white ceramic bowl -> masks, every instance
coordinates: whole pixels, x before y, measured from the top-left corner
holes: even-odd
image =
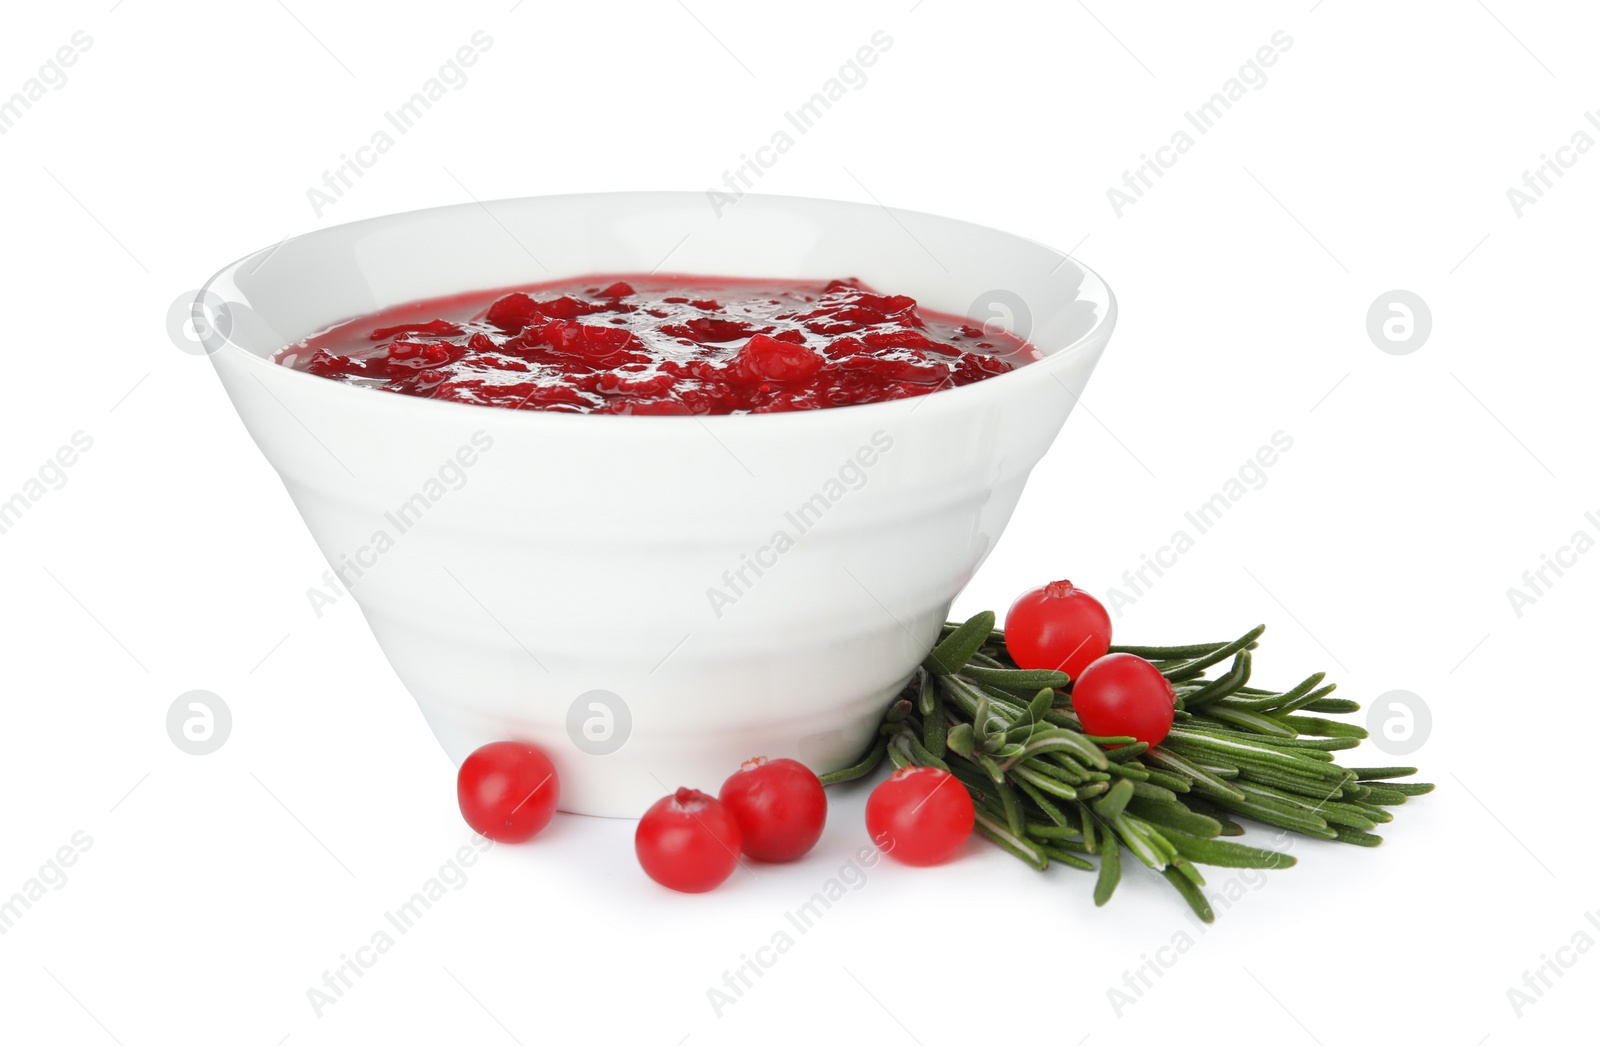
[[[713,791],[747,756],[796,757],[822,773],[852,762],[935,638],[953,600],[1000,538],[1028,477],[1073,408],[1112,330],[1116,306],[1104,282],[1070,258],[1028,239],[958,221],[862,204],[750,195],[718,211],[699,193],[620,193],[520,199],[424,210],[318,230],[244,258],[216,275],[202,297],[226,305],[218,326],[228,337],[210,354],[225,389],[331,563],[346,579],[385,653],[452,759],[490,741],[517,737],[545,748],[558,767],[563,810],[632,817],[682,783]],[[812,279],[853,276],[937,310],[1008,322],[1047,358],[997,377],[912,400],[761,416],[661,417],[570,415],[472,406],[361,389],[270,363],[273,352],[330,323],[416,299],[586,274],[654,271]]]

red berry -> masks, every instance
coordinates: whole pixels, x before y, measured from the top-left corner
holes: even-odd
[[[1093,662],[1074,683],[1071,693],[1072,706],[1087,733],[1101,736],[1130,736],[1153,746],[1164,740],[1173,725],[1176,696],[1172,685],[1152,663],[1132,654],[1118,653],[1104,656]]]
[[[975,821],[975,811],[971,797],[965,787],[948,772],[931,767],[909,766],[897,770],[886,780],[877,786],[869,797],[866,809],[867,828],[874,844],[891,857],[907,865],[924,866],[942,863],[959,851],[971,834]]]
[[[737,864],[741,848],[740,830],[732,814],[722,802],[702,792],[684,787],[658,801],[649,808],[639,822],[635,838],[636,853],[642,868],[657,883],[680,892],[697,893],[715,888],[730,876]]]
[[[559,783],[553,764],[542,751],[530,745],[512,741],[486,744],[470,754],[460,767],[457,780],[458,802],[462,813],[469,826],[482,835],[497,842],[514,843],[526,841],[542,829],[553,817],[559,797]]]
[[[1052,582],[1023,594],[1008,611],[1005,622],[1005,643],[1008,654],[1021,668],[1064,671],[1074,679],[1092,662],[1106,653],[1112,638],[1111,620],[1104,607],[1090,594],[1064,580]]]
[[[823,786],[815,773],[798,761],[784,758],[773,760],[757,757],[745,762],[722,786],[718,796],[733,814],[740,828],[744,853],[753,859],[766,862],[785,862],[795,860],[812,849],[820,837],[826,820],[827,802]]]

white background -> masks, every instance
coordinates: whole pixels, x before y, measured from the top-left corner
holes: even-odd
[[[1188,1041],[1511,1043],[1576,1040],[1590,1028],[1600,955],[1566,948],[1595,908],[1589,724],[1600,555],[1584,556],[1518,617],[1506,593],[1600,510],[1592,453],[1597,156],[1585,155],[1519,217],[1505,192],[1581,128],[1600,99],[1584,5],[1449,2],[1189,5],[911,2],[764,6],[707,0],[629,4],[215,4],[101,0],[13,9],[0,40],[0,98],[17,89],[80,29],[93,44],[0,139],[5,326],[0,498],[14,494],[79,429],[94,445],[0,542],[5,668],[0,896],[20,888],[79,830],[93,845],[0,940],[0,1034],[9,1041],[157,1043],[810,1041],[970,1043],[992,1035],[1077,1044],[1178,1035]],[[667,894],[636,868],[629,822],[561,816],[533,845],[495,848],[337,1003],[316,1014],[305,994],[470,838],[454,807],[452,770],[348,599],[315,616],[305,595],[326,566],[201,358],[178,351],[162,326],[167,306],[226,262],[297,231],[415,207],[529,194],[636,188],[708,189],[881,29],[893,48],[760,182],[763,191],[869,200],[962,217],[1071,249],[1116,288],[1122,321],[1086,397],[1033,479],[1005,539],[955,609],[961,617],[1062,575],[1103,594],[1280,429],[1295,445],[1228,517],[1116,621],[1123,641],[1181,642],[1228,637],[1266,620],[1257,677],[1286,684],[1320,666],[1363,703],[1396,688],[1420,695],[1433,720],[1416,760],[1440,791],[1401,808],[1379,851],[1299,841],[1300,866],[1254,884],[1202,934],[1165,883],[1131,872],[1110,907],[1093,908],[1090,876],[1058,868],[1041,877],[985,844],[933,871],[879,866],[719,1017],[706,996],[864,843],[863,789],[839,791],[817,854],[694,898]],[[316,214],[305,193],[480,28],[494,40],[477,67],[336,204]],[[1106,194],[1281,28],[1294,42],[1268,74],[1136,204],[1116,214]],[[233,710],[233,735],[214,755],[185,755],[166,736],[166,708],[193,687],[217,692]],[[1431,306],[1432,336],[1411,355],[1381,353],[1365,331],[1369,304],[1401,287]],[[1107,991],[1183,932],[1193,943],[1134,1004],[1114,1008]],[[1546,956],[1574,963],[1520,1013],[1506,993]]]

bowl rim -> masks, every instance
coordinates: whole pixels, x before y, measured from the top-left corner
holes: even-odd
[[[598,420],[610,425],[686,426],[691,423],[721,427],[748,426],[757,417],[767,429],[796,424],[820,424],[793,420],[814,415],[860,418],[865,410],[888,414],[908,401],[918,406],[930,399],[956,406],[949,397],[962,395],[964,404],[989,386],[994,396],[1018,386],[1021,374],[1053,372],[1109,336],[1117,320],[1118,304],[1112,288],[1100,274],[1071,255],[1030,237],[970,221],[927,212],[859,201],[780,194],[746,193],[741,200],[752,197],[771,204],[821,205],[886,211],[897,220],[902,215],[954,224],[1007,236],[1043,249],[1064,262],[1071,262],[1103,292],[1105,307],[1090,328],[1073,341],[1036,361],[978,381],[921,395],[857,404],[758,414],[628,415],[528,410],[396,394],[362,401],[383,410],[436,411],[438,420],[482,418],[481,414],[463,414],[459,411],[493,411],[498,424],[563,425],[582,417],[590,427]],[[293,235],[236,259],[216,271],[195,294],[199,306],[215,285],[260,255],[270,255],[285,244],[341,229],[386,222],[418,214],[523,203],[528,201],[597,200],[646,197],[692,198],[704,193],[687,190],[625,190],[615,191],[533,195],[440,205],[351,220]],[[337,387],[343,394],[369,396],[378,391],[331,380],[274,362],[228,339],[207,355],[215,357],[227,351],[248,361],[244,366],[268,368],[278,381],[317,383],[305,389]],[[396,402],[386,407],[379,405],[386,400]],[[525,419],[510,421],[508,415]]]

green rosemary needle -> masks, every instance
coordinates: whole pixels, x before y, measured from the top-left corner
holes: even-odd
[[[974,798],[977,832],[1039,871],[1055,864],[1097,872],[1092,896],[1097,906],[1109,901],[1123,875],[1122,851],[1163,876],[1204,922],[1214,918],[1197,865],[1255,869],[1291,868],[1294,856],[1225,840],[1245,833],[1233,816],[1309,836],[1372,848],[1383,841],[1372,829],[1392,820],[1391,808],[1434,789],[1431,784],[1394,780],[1416,774],[1413,767],[1345,768],[1334,761],[1334,752],[1358,746],[1367,733],[1358,725],[1324,717],[1359,711],[1357,702],[1334,698],[1320,671],[1283,692],[1250,686],[1255,650],[1266,626],[1257,626],[1232,641],[1174,646],[1113,646],[1111,650],[1152,660],[1177,690],[1177,717],[1166,739],[1154,747],[1127,737],[1096,737],[1084,731],[1070,704],[1071,682],[1065,673],[1023,669],[1010,660],[993,612],[983,612],[962,623],[949,623],[905,689],[887,709],[874,742],[857,763],[821,777],[827,785],[868,777],[887,756],[896,766],[932,766],[950,771]],[[1098,867],[1081,855],[1099,856]]]

